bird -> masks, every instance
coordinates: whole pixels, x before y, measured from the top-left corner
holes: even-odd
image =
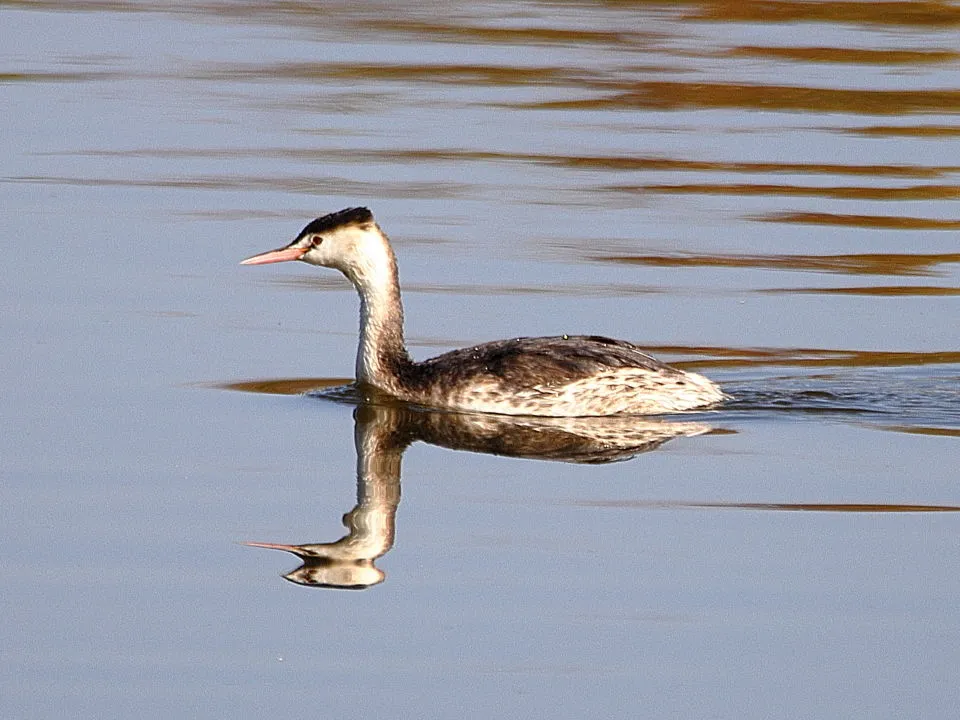
[[[424,361],[414,361],[405,346],[403,324],[404,319],[396,257],[390,242],[367,207],[350,207],[311,220],[287,246],[248,257],[240,264],[253,265],[297,261],[340,271],[356,288],[360,301],[360,334],[355,367],[357,387],[368,386],[406,403],[458,412],[558,417],[665,414],[715,406],[728,397],[707,377],[663,364],[629,342],[593,335],[566,335],[546,337],[515,337],[451,351]]]

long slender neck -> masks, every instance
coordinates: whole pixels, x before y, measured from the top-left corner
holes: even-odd
[[[361,300],[360,317],[360,339],[356,362],[356,377],[358,381],[368,383],[393,394],[397,394],[400,372],[412,363],[405,346],[403,332],[403,312],[395,257],[385,237],[382,247],[348,275],[357,288]]]

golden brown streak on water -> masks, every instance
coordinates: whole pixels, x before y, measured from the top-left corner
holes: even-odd
[[[662,193],[753,196],[803,196],[847,199],[890,200],[952,199],[960,198],[960,186],[950,185],[924,185],[894,188],[862,187],[817,187],[770,184],[751,184],[677,184],[623,185],[609,186],[602,189],[633,193]]]
[[[463,296],[510,296],[529,295],[587,297],[603,298],[653,294],[668,292],[662,286],[645,286],[633,284],[562,285],[546,286],[441,284],[409,284],[403,283],[403,293],[448,294]],[[302,287],[327,291],[346,291],[350,289],[349,283],[338,276],[330,278],[324,276],[302,275],[300,276],[278,276],[269,280],[270,284],[294,287]]]
[[[900,229],[951,230],[960,229],[960,220],[942,220],[930,218],[835,214],[831,213],[786,212],[788,213],[772,213],[746,217],[750,219],[765,222],[805,224],[845,226],[871,228]]]
[[[682,16],[687,19],[740,22],[744,21],[781,23],[798,21],[917,26],[949,27],[960,24],[960,12],[954,4],[933,0],[858,2],[812,2],[796,0],[682,0],[671,4],[695,7]],[[273,20],[287,17],[295,24],[322,23],[328,25],[334,20],[348,20],[347,10],[355,12],[363,4],[334,4],[325,12],[318,12],[314,4],[301,2],[193,3],[186,5],[170,1],[119,2],[114,0],[6,0],[5,5],[68,11],[155,12],[191,12],[198,15],[222,15],[228,17],[252,17],[265,16]],[[592,38],[602,41],[619,38],[657,38],[653,33],[588,31],[545,28],[467,28],[414,21],[379,20],[364,12],[358,25],[367,33],[371,28],[416,32],[425,36],[442,35],[447,40],[476,33],[478,42],[506,42],[510,43],[543,42],[579,43]],[[651,3],[658,8],[664,7],[663,2]]]
[[[850,503],[756,503],[716,502],[656,501],[604,500],[577,500],[569,504],[577,506],[607,508],[682,508],[705,509],[733,509],[826,512],[877,513],[960,512],[960,506],[944,505]]]
[[[301,162],[398,162],[526,162],[579,169],[621,171],[689,171],[759,173],[819,174],[924,178],[939,178],[960,170],[960,166],[927,167],[904,165],[871,165],[743,162],[713,162],[652,157],[606,156],[577,156],[449,150],[349,150],[298,148],[221,148],[199,149],[175,148],[141,148],[129,150],[102,150],[67,153],[49,153],[56,155],[91,155],[101,157],[278,157],[295,159]]]
[[[960,438],[960,429],[925,426],[881,425],[864,425],[868,428],[901,433],[933,436],[948,437],[956,437]]]
[[[284,395],[299,395],[314,390],[331,387],[347,385],[353,382],[352,378],[284,378],[280,379],[265,379],[227,383],[215,383],[203,384],[204,387],[245,392]]]
[[[423,64],[329,63],[288,63],[236,65],[225,66],[221,69],[199,73],[193,76],[202,79],[221,79],[237,81],[274,82],[281,80],[303,81],[316,80],[326,81],[332,79],[358,81],[363,80],[421,82],[436,84],[460,84],[472,86],[593,86],[601,80],[601,76],[579,68],[556,66],[521,67],[505,65],[456,64]]]
[[[691,83],[661,81],[638,83],[633,90],[599,98],[515,104],[511,107],[542,109],[578,109],[582,110],[635,109],[674,110],[688,108],[735,108],[768,111],[806,111],[816,113],[835,113],[893,115],[913,113],[960,112],[960,90],[863,90],[727,83]]]
[[[778,294],[808,294],[886,296],[906,297],[915,296],[955,296],[960,295],[960,288],[933,286],[872,286],[870,287],[837,287],[815,288],[776,288],[756,290],[757,293]]]
[[[696,355],[708,356],[708,359],[680,361],[671,363],[680,367],[691,368],[762,367],[766,366],[813,367],[897,367],[960,363],[960,351],[910,352],[892,352],[798,348],[740,348],[705,346],[645,346],[645,350],[657,354]]]
[[[365,30],[373,29],[391,32],[409,33],[433,43],[440,41],[479,44],[503,44],[524,46],[557,44],[568,45],[600,44],[607,45],[632,45],[664,37],[656,33],[634,31],[626,32],[616,32],[540,27],[525,27],[521,28],[472,26],[401,20],[369,20],[364,23]]]
[[[762,57],[814,62],[888,65],[889,64],[949,63],[960,59],[960,53],[947,50],[891,50],[826,47],[791,47],[741,46],[729,50],[724,54],[735,57]]]
[[[509,153],[445,150],[403,150],[399,151],[372,151],[368,154],[376,158],[401,161],[445,161],[528,162],[576,169],[622,171],[674,171],[811,174],[823,174],[925,178],[938,178],[960,171],[960,166],[866,165],[810,163],[734,162],[688,160],[663,157],[598,156],[575,156],[523,153]],[[365,153],[359,152],[339,159],[362,158]],[[325,152],[321,150],[316,159],[323,162]]]
[[[126,179],[112,178],[74,178],[58,176],[14,176],[4,180],[16,182],[90,186],[145,187],[224,190],[266,188],[300,194],[372,195],[408,198],[447,198],[461,196],[469,192],[470,186],[463,184],[427,182],[395,183],[367,183],[327,177],[200,176],[189,178]],[[766,222],[784,222],[838,225],[860,225],[872,227],[923,229],[960,229],[960,221],[944,221],[932,219],[814,213],[772,213],[748,218]]]
[[[290,193],[315,195],[347,195],[355,197],[371,196],[409,198],[449,198],[468,193],[470,186],[448,182],[370,183],[330,177],[201,176],[189,178],[125,179],[111,178],[78,178],[47,176],[18,176],[0,180],[29,183],[58,184],[76,186],[108,186],[166,188],[208,190],[237,190],[262,189],[279,190]]]
[[[823,272],[859,275],[931,276],[941,274],[933,269],[936,265],[947,263],[960,263],[960,253],[942,254],[856,254],[834,255],[717,255],[681,254],[593,257],[587,258],[594,261],[660,267],[711,267],[765,269]]]
[[[714,21],[783,23],[799,21],[908,26],[950,27],[960,25],[960,10],[955,4],[936,0],[884,1],[868,1],[812,2],[801,0],[695,0],[697,9],[687,15],[688,18]]]
[[[41,82],[78,82],[112,80],[121,78],[126,79],[130,76],[111,72],[88,72],[54,73],[33,72],[35,73],[0,73],[0,83],[22,82],[26,83]]]
[[[895,137],[951,137],[960,136],[960,127],[956,126],[932,125],[923,125],[919,126],[873,126],[858,128],[833,128],[832,130],[850,134],[854,134],[866,136]]]
[[[170,3],[160,2],[121,2],[117,0],[4,0],[3,6],[19,5],[31,9],[40,9],[56,11],[79,12],[85,11],[132,12],[159,12],[172,9]]]

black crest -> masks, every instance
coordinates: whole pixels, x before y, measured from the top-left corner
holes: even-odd
[[[299,234],[297,239],[313,234],[320,234],[347,225],[357,225],[374,223],[372,212],[367,207],[350,207],[318,218],[310,222]]]

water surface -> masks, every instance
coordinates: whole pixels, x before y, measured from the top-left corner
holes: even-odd
[[[945,2],[510,2],[425,4],[13,1],[0,8],[4,283],[0,285],[4,426],[0,439],[3,521],[0,712],[5,717],[682,717],[950,717],[959,703],[960,297],[957,5]],[[718,380],[735,399],[717,410],[633,423],[551,423],[443,416],[331,388],[351,380],[357,321],[357,296],[342,277],[310,267],[237,268],[238,260],[289,241],[313,216],[358,203],[372,208],[399,253],[410,349],[418,357],[485,340],[528,334],[597,333],[625,339]],[[299,576],[297,557],[242,546],[242,541],[321,547]]]

